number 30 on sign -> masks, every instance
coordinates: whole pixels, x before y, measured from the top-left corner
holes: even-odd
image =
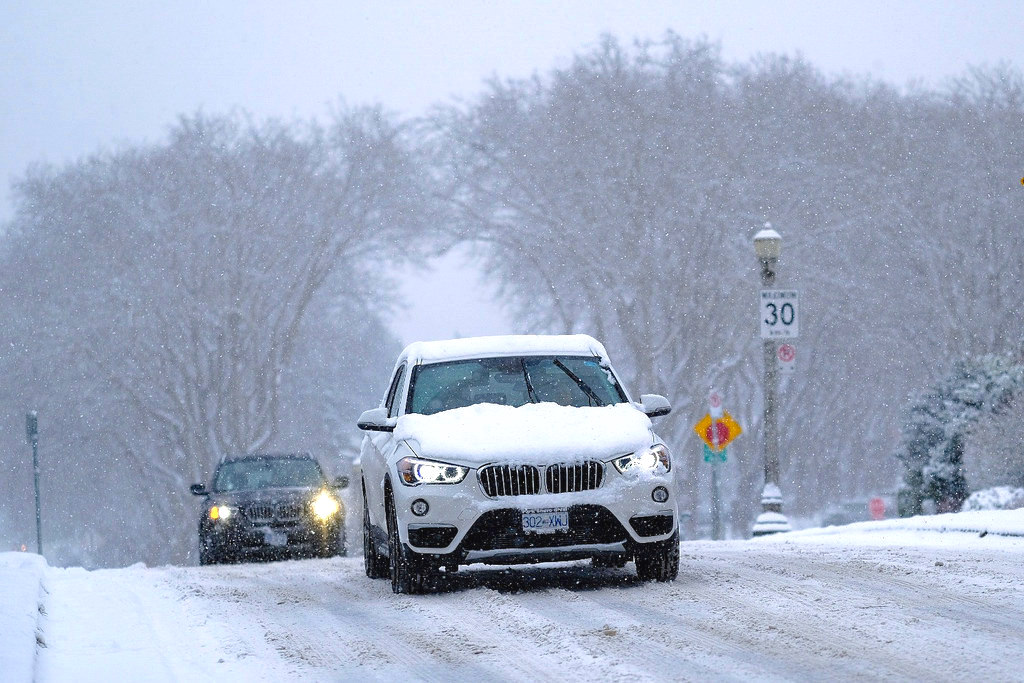
[[[784,338],[793,338],[798,337],[799,330],[798,307],[798,292],[794,290],[761,290],[760,303],[760,336],[765,339]]]

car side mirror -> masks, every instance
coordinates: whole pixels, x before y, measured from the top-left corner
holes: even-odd
[[[362,413],[357,422],[358,428],[365,431],[372,431],[393,432],[395,428],[396,419],[387,417],[387,410],[383,407],[378,407]]]
[[[664,396],[653,394],[644,394],[640,397],[641,408],[646,415],[651,418],[667,415],[671,412],[671,406],[668,400]]]
[[[336,476],[332,482],[332,486],[337,489],[344,489],[348,487],[350,482],[348,476]]]
[[[200,496],[208,496],[209,494],[204,485],[200,483],[190,485],[190,491],[193,495]]]

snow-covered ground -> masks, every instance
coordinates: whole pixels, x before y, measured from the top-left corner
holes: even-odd
[[[36,556],[16,553],[0,554],[0,670],[4,681],[213,680],[683,680],[928,679],[1024,680],[1024,509],[934,516],[801,531],[749,541],[683,542],[680,577],[670,584],[639,584],[632,570],[595,569],[584,563],[513,568],[471,568],[456,574],[446,592],[422,596],[392,595],[388,582],[366,579],[359,558],[205,567],[130,568],[92,571],[46,567]]]

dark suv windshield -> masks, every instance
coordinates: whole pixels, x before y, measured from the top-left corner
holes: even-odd
[[[259,458],[223,462],[218,469],[214,483],[214,490],[222,492],[283,487],[315,487],[324,485],[324,478],[318,463],[313,460],[305,458]]]
[[[627,399],[610,371],[602,367],[597,358],[567,357],[499,357],[438,363],[418,366],[413,375],[408,412],[426,414],[482,403],[520,406],[527,403],[552,402],[567,406],[599,406],[623,402]]]

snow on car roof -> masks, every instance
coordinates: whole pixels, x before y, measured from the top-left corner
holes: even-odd
[[[439,341],[415,342],[406,347],[401,356],[413,364],[481,357],[527,355],[561,355],[594,356],[601,358],[603,363],[608,363],[607,354],[603,345],[591,336],[582,334],[574,335],[512,335],[473,337]]]

